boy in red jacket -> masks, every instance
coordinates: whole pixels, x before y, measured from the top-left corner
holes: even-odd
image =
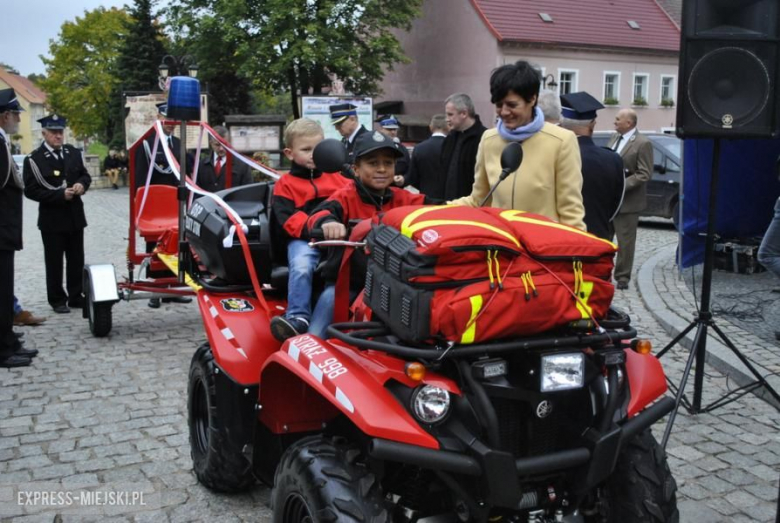
[[[315,168],[312,155],[314,148],[323,138],[323,130],[316,121],[301,118],[290,123],[284,131],[285,148],[283,152],[292,163],[290,171],[279,179],[274,188],[271,208],[277,229],[275,237],[286,239],[289,274],[288,281],[288,305],[284,316],[274,317],[271,321],[271,332],[280,341],[308,331],[311,314],[311,299],[313,274],[320,258],[319,250],[308,246],[309,235],[306,226],[308,215],[315,207],[349,182],[338,173],[323,173]]]
[[[357,139],[354,151],[354,167],[355,179],[348,181],[346,185],[317,207],[308,219],[308,230],[321,229],[325,240],[345,239],[347,235],[347,225],[356,220],[369,219],[378,213],[400,206],[438,203],[421,194],[416,194],[391,186],[394,180],[396,160],[402,156],[399,146],[390,138],[378,132],[364,134]],[[332,322],[335,293],[335,287],[331,283],[323,292],[318,300],[312,319],[309,332],[323,338],[328,325]],[[365,268],[361,271],[353,262],[352,272],[365,279]],[[358,256],[351,259],[358,261]]]

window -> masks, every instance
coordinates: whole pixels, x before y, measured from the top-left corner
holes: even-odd
[[[559,74],[559,80],[558,91],[560,95],[568,94],[577,91],[577,71],[569,70],[561,70]]]
[[[661,83],[660,102],[662,106],[670,107],[674,105],[675,91],[675,76],[661,76]]]
[[[633,80],[633,97],[632,104],[639,106],[646,106],[648,97],[648,89],[649,75],[636,73],[635,72]]]
[[[619,102],[619,92],[620,74],[616,72],[604,72],[603,99],[603,103],[606,105],[617,105]]]

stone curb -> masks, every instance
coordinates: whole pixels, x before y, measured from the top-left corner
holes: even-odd
[[[661,248],[639,267],[637,278],[637,286],[640,296],[647,310],[661,326],[668,335],[674,338],[686,329],[694,318],[695,310],[692,304],[677,301],[678,309],[673,311],[658,291],[655,282],[655,271],[660,262],[674,258],[677,246],[673,244]],[[712,330],[707,329],[706,360],[708,364],[729,377],[740,387],[755,381],[754,376]],[[740,347],[738,341],[733,336],[729,339],[776,391],[780,391],[780,376],[770,376],[770,372],[751,357],[750,350],[744,347]],[[696,330],[695,326],[680,342],[677,347],[672,347],[670,351],[684,350],[686,359],[692,346]],[[780,405],[763,386],[752,393],[780,410]],[[691,389],[696,371],[694,361],[694,366],[689,377],[687,385]],[[723,324],[728,322],[722,319],[715,318],[716,325],[722,328]],[[657,347],[654,352],[659,352],[663,347]]]

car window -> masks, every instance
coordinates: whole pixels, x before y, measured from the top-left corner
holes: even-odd
[[[669,172],[675,172],[679,173],[681,169],[680,168],[679,164],[672,159],[672,158],[667,156],[665,163],[666,171]]]
[[[653,161],[654,166],[663,166],[664,164],[664,159],[663,152],[657,147],[659,146],[654,146],[653,148],[653,152],[654,156]]]
[[[655,144],[665,149],[676,159],[680,159],[682,156],[682,140],[672,135],[651,135],[650,138]]]

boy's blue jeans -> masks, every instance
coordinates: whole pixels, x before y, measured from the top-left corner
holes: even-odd
[[[335,285],[327,285],[318,298],[311,320],[308,333],[312,334],[324,339],[326,338],[325,333],[328,326],[333,322],[333,314],[335,303]]]
[[[296,239],[289,242],[287,248],[289,277],[288,278],[288,303],[285,315],[286,319],[303,318],[308,322],[312,315],[311,305],[312,285],[313,275],[320,258],[320,253],[318,249],[309,247],[307,241]]]
[[[778,198],[774,208],[774,216],[764,236],[758,251],[758,260],[769,272],[773,273],[776,277],[780,278],[780,198]]]

